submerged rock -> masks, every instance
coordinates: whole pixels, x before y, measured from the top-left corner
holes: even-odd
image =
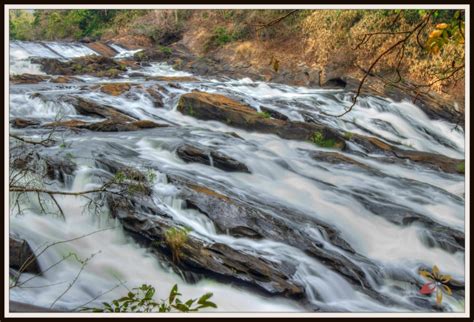
[[[220,152],[216,151],[203,147],[192,146],[188,144],[183,144],[176,150],[177,154],[183,161],[188,162],[192,162],[201,163],[206,165],[213,166],[222,170],[232,172],[243,172],[250,173],[248,167],[244,164]]]

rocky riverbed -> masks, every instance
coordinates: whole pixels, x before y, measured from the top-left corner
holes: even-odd
[[[188,298],[211,290],[220,311],[231,312],[253,311],[390,312],[464,311],[464,128],[455,124],[458,115],[432,97],[421,97],[417,106],[398,92],[385,93],[372,86],[363,93],[353,111],[339,118],[330,116],[340,114],[352,104],[353,90],[352,80],[344,79],[325,84],[307,82],[306,87],[294,86],[293,75],[264,82],[258,73],[197,58],[178,47],[170,53],[157,50],[132,51],[105,44],[10,43],[10,177],[31,168],[31,177],[17,183],[51,191],[77,192],[95,189],[115,178],[135,189],[119,193],[101,192],[95,195],[94,208],[86,197],[63,195],[43,203],[32,193],[13,192],[10,219],[11,275],[17,274],[26,255],[49,243],[94,234],[52,247],[36,256],[31,269],[21,274],[20,281],[37,276],[22,287],[11,287],[10,300],[46,308],[69,311],[118,297],[124,292],[120,287],[100,296],[122,281],[131,288],[143,283],[155,285],[163,297],[175,282]],[[425,280],[418,272],[436,265],[452,276],[451,293],[437,306],[434,299],[418,293]],[[188,235],[176,261],[173,247],[165,240],[167,230],[185,229]],[[75,258],[90,259],[75,281],[81,262],[63,258],[73,253]],[[57,298],[72,280],[76,282],[65,295]]]

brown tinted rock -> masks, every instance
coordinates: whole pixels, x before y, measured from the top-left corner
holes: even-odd
[[[130,90],[131,86],[129,83],[111,83],[109,84],[105,84],[100,87],[100,91],[109,95],[116,96],[118,96],[125,92]]]
[[[68,83],[80,81],[80,80],[74,77],[64,76],[60,76],[58,77],[54,78],[50,81],[52,82],[55,83]]]
[[[160,93],[162,92],[162,87],[154,86],[151,87],[147,88],[146,91],[149,94],[152,99],[155,108],[160,108],[164,106],[163,97],[164,96]]]
[[[252,108],[222,95],[202,92],[191,92],[181,96],[178,105],[178,109],[181,113],[192,116],[199,119],[220,121],[229,125],[251,131],[266,133],[275,134],[285,139],[311,141],[316,132],[320,133],[324,139],[333,140],[335,148],[344,148],[345,144],[344,138],[335,131],[324,125],[299,122],[286,121],[267,118],[258,113]]]
[[[49,76],[30,74],[21,74],[17,75],[11,75],[10,78],[10,82],[13,84],[34,84],[48,80],[50,78]]]
[[[41,124],[37,121],[19,118],[15,118],[10,122],[13,128],[24,128],[32,126],[35,126]]]
[[[91,43],[87,43],[87,46],[94,51],[103,56],[108,57],[114,57],[118,52],[114,49],[106,44],[107,43],[99,42],[89,42]]]

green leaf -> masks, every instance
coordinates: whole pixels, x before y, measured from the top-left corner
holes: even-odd
[[[209,293],[211,292],[207,293],[203,295],[199,298],[198,304],[201,304],[205,302],[213,296],[213,293]]]
[[[169,303],[173,303],[178,293],[178,287],[176,283],[171,290],[170,292],[169,299]]]
[[[152,287],[150,287],[146,293],[145,298],[149,299],[153,299],[152,298],[155,293],[155,289]]]

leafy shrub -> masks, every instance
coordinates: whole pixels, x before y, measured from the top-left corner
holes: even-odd
[[[150,285],[144,284],[137,288],[134,288],[125,296],[110,302],[102,302],[103,307],[95,308],[83,308],[82,311],[103,312],[136,312],[140,313],[161,312],[195,312],[205,308],[217,308],[217,305],[209,300],[213,295],[212,293],[207,293],[203,295],[198,299],[191,299],[183,302],[180,298],[182,294],[178,290],[178,286],[174,285],[167,299],[157,302],[154,298],[155,292],[155,288]]]
[[[239,39],[239,35],[238,34],[233,32],[229,32],[226,28],[221,26],[214,29],[212,36],[210,37],[204,46],[206,51],[210,50],[214,48],[220,47],[226,44]]]

